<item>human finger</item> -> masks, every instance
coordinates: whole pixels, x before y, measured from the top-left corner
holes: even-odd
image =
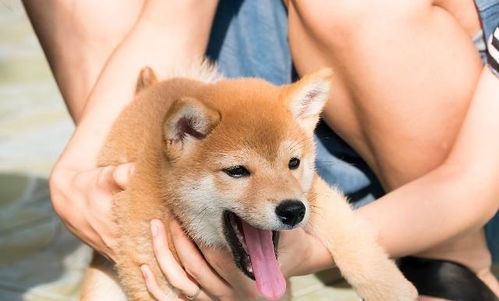
[[[99,252],[108,258],[114,258],[113,249],[116,244],[117,225],[113,222],[112,213],[113,194],[105,187],[99,186],[99,180],[101,185],[110,178],[112,179],[112,172],[115,167],[105,167],[79,172],[75,175],[70,185],[73,192],[71,195],[72,200],[67,202],[71,207],[65,209],[66,213],[66,223],[69,223],[74,233]]]
[[[232,254],[227,249],[218,249],[210,247],[199,246],[200,250],[207,262],[220,277],[226,281],[234,294],[239,298],[256,299],[260,296],[256,289],[255,282],[245,275],[235,264]],[[231,301],[231,298],[227,299]]]
[[[146,265],[141,265],[141,269],[146,286],[149,292],[153,297],[159,301],[174,301],[179,300],[176,293],[172,290],[166,291],[161,288],[157,282],[150,268]]]
[[[200,286],[191,279],[186,273],[180,264],[177,262],[169,248],[165,229],[163,223],[158,220],[151,220],[151,231],[153,239],[153,248],[155,256],[164,275],[169,284],[177,290],[181,295],[189,297],[195,296],[196,300],[212,300],[202,291],[200,291]]]
[[[178,252],[178,256],[185,270],[207,293],[220,299],[227,299],[234,295],[232,289],[227,282],[220,277],[210,266],[197,247],[194,243],[185,233],[178,222],[174,219],[171,219],[169,227],[173,242],[176,250],[182,250]]]
[[[103,236],[107,236],[101,233],[97,233],[94,226],[91,225],[84,215],[72,215],[70,216],[66,216],[62,219],[66,227],[79,238],[85,243],[112,262],[114,262],[114,256],[115,254],[111,247],[104,241]],[[108,232],[106,231],[100,231],[103,232]]]

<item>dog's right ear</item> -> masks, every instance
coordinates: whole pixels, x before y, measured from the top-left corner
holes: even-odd
[[[190,151],[192,147],[205,138],[218,124],[221,118],[219,112],[208,107],[204,104],[196,99],[189,97],[184,97],[174,102],[167,115],[163,127],[163,132],[166,143],[166,154],[169,160],[174,161],[180,158]]]
[[[157,82],[158,82],[157,78],[154,71],[149,67],[144,67],[140,72],[136,85],[135,93],[137,94],[138,93],[145,88]]]
[[[319,119],[319,116],[329,97],[331,86],[332,71],[328,68],[325,68],[307,75],[295,83],[288,86],[287,100],[289,108],[298,124],[308,132],[312,133]]]

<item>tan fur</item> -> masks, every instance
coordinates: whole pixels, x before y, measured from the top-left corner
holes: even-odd
[[[313,233],[327,247],[340,271],[360,296],[369,301],[373,300],[377,301],[390,300],[396,301],[401,300],[417,300],[417,291],[410,282],[405,279],[393,261],[389,260],[385,252],[376,242],[374,233],[370,231],[369,226],[356,216],[348,204],[338,191],[330,187],[321,179],[317,177],[310,195],[315,201],[311,219],[307,227],[307,231]]]
[[[169,289],[153,256],[149,226],[149,220],[160,217],[166,224],[167,214],[170,210],[180,219],[186,230],[197,243],[208,245],[224,245],[224,240],[217,222],[218,207],[227,207],[255,226],[268,229],[278,227],[271,219],[272,206],[285,199],[299,199],[307,202],[311,218],[307,229],[317,235],[328,248],[345,277],[365,300],[416,300],[416,292],[376,243],[373,235],[362,226],[340,194],[326,185],[313,172],[314,150],[312,131],[325,100],[316,100],[317,95],[328,95],[330,71],[321,71],[306,77],[293,85],[277,87],[259,79],[221,80],[208,66],[193,68],[184,78],[178,77],[157,83],[151,70],[144,70],[137,85],[138,93],[133,103],[125,109],[115,124],[100,157],[100,165],[116,165],[127,162],[136,162],[136,171],[126,190],[116,194],[113,211],[120,233],[116,267],[122,286],[130,300],[153,300],[147,291],[139,269],[140,264],[148,263],[164,289]],[[88,275],[82,300],[104,300],[93,297],[101,282],[114,283],[109,279],[105,280],[109,268],[97,260],[92,266]],[[236,180],[229,178],[220,170],[234,165],[245,165],[252,173],[251,177]],[[295,171],[288,170],[287,163],[292,156],[301,158],[303,167]],[[183,121],[190,121],[191,135],[177,135],[183,128]],[[201,229],[195,226],[210,219],[214,221]],[[214,199],[210,209],[201,202]],[[105,300],[115,300],[111,294]]]
[[[94,256],[90,265],[86,272],[83,284],[81,290],[81,300],[103,300],[122,301],[126,301],[127,298],[119,282],[119,280],[111,262],[107,261],[106,259],[94,252]]]

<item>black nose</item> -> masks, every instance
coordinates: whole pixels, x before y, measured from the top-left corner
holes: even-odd
[[[301,201],[295,200],[283,200],[276,208],[276,213],[279,218],[284,225],[294,226],[302,221],[305,215],[306,210],[305,206]]]

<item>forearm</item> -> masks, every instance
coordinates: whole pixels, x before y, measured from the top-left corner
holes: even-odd
[[[470,173],[463,175],[459,169],[454,171],[446,166],[442,166],[423,177],[396,190],[374,203],[359,209],[357,213],[372,225],[378,234],[378,240],[392,257],[398,257],[421,252],[449,239],[482,227],[497,209],[492,203],[499,192],[496,187],[485,187],[481,180],[482,175]]]
[[[497,137],[499,106],[499,82],[488,70],[484,69],[461,131],[447,160],[437,168],[423,176],[397,189],[375,202],[358,210],[357,213],[368,221],[377,230],[380,243],[384,246],[390,255],[396,257],[419,252],[434,246],[441,242],[481,227],[497,212],[499,205],[499,144]]]
[[[106,48],[109,54],[104,63],[94,57],[98,51],[84,51],[68,59],[62,49],[69,48],[78,51],[87,47],[87,43],[102,31],[113,32],[106,27],[115,25],[113,16],[120,17],[119,10],[124,1],[112,1],[106,4],[116,5],[116,11],[109,10],[107,14],[98,16],[108,18],[100,24],[102,28],[93,23],[94,14],[79,23],[88,31],[88,36],[79,36],[80,31],[63,22],[70,37],[60,35],[50,36],[50,30],[41,29],[39,34],[46,35],[39,40],[49,39],[44,45],[47,56],[53,67],[55,77],[64,79],[58,82],[61,90],[68,89],[77,97],[64,98],[77,124],[77,127],[55,167],[50,178],[50,188],[53,207],[70,230],[95,249],[112,259],[116,245],[116,231],[112,216],[113,195],[127,186],[128,179],[133,172],[133,164],[123,164],[117,167],[109,166],[97,169],[96,160],[108,133],[121,110],[133,99],[135,85],[140,69],[147,65],[157,70],[159,76],[164,76],[171,67],[179,68],[203,53],[207,42],[212,20],[217,1],[153,0],[146,0],[133,26],[116,44],[116,49]],[[60,6],[68,5],[70,12],[83,3],[90,3],[86,9],[93,9],[92,13],[99,14],[102,5],[98,2],[69,0],[49,2]],[[80,55],[91,62],[82,64],[96,69],[101,62],[99,76],[95,73],[89,75],[88,70],[73,69]],[[34,16],[35,26],[46,26],[43,20],[37,24],[38,17]],[[80,77],[86,78],[84,88],[78,82]],[[66,39],[77,39],[67,48]],[[45,22],[51,22],[50,18],[44,17]],[[36,2],[25,1],[31,5]]]
[[[213,17],[216,6],[216,1],[204,2],[193,9],[192,3],[184,2],[174,5],[166,1],[147,1],[138,21],[111,56],[100,75],[87,101],[77,128],[68,145],[61,160],[66,168],[90,168],[94,166],[100,149],[114,121],[124,107],[133,99],[135,84],[140,70],[145,66],[150,66],[156,71],[160,78],[165,77],[170,69],[188,65],[194,59],[202,56],[206,47]]]
[[[484,69],[462,128],[447,160],[435,169],[389,193],[378,200],[356,210],[356,214],[370,224],[370,228],[377,234],[379,242],[393,258],[417,253],[435,246],[442,242],[481,227],[499,210],[499,140],[496,132],[499,127],[499,81],[488,70]],[[307,256],[306,270],[319,270],[333,267],[334,263],[329,253],[319,252],[325,248],[315,248],[311,245],[313,256]]]

